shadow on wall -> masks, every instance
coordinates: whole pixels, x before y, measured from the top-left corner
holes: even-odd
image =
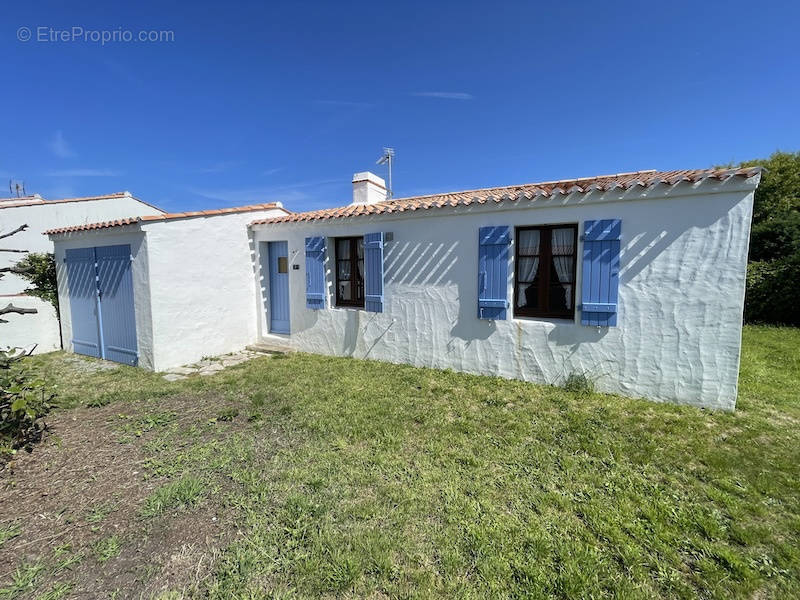
[[[478,320],[477,315],[477,255],[473,258],[460,253],[460,242],[443,243],[428,241],[415,243],[409,242],[387,244],[385,279],[387,283],[420,287],[427,286],[434,287],[449,284],[455,284],[457,288],[458,311],[449,334],[470,343],[475,340],[485,340],[497,329],[493,321]],[[395,300],[403,303],[403,298]],[[471,270],[475,271],[472,277]]]

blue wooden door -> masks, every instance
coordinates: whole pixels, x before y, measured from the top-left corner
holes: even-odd
[[[96,247],[96,255],[98,278],[98,290],[100,301],[100,326],[103,358],[113,361],[135,366],[138,358],[131,261],[131,250],[129,245]]]
[[[74,352],[131,365],[137,365],[138,359],[131,265],[131,253],[129,244],[91,248],[67,249],[65,255],[67,270],[72,328],[72,343]]]
[[[71,340],[74,352],[99,358],[101,354],[98,320],[99,308],[97,290],[95,254],[94,248],[66,249],[65,258],[68,281],[72,334]]]
[[[268,242],[269,280],[269,300],[270,332],[286,334],[290,333],[289,286],[288,241]]]

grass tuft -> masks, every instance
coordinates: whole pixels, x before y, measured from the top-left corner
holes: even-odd
[[[190,475],[186,475],[178,480],[172,481],[157,489],[147,498],[141,513],[144,518],[150,518],[162,515],[168,511],[195,506],[206,495],[206,486],[201,479]]]
[[[37,586],[38,580],[45,566],[38,562],[33,563],[23,562],[11,575],[11,583],[8,587],[0,588],[0,599],[5,598],[15,598],[23,593],[33,591]]]
[[[121,548],[121,543],[118,536],[114,535],[100,540],[93,545],[93,550],[95,557],[100,564],[104,563],[120,554]]]

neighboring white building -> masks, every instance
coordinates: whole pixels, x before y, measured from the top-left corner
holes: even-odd
[[[254,253],[247,226],[253,219],[289,214],[277,203],[224,209],[148,216],[80,226],[57,228],[48,232],[54,241],[59,287],[59,300],[65,349],[161,371],[212,356],[239,350],[257,339],[256,292],[253,263]]]
[[[0,233],[6,233],[24,224],[28,224],[28,229],[3,240],[3,247],[45,253],[53,253],[53,243],[41,233],[49,229],[60,226],[77,225],[124,217],[162,214],[161,210],[137,199],[127,192],[101,196],[47,200],[38,195],[15,198],[0,199]],[[10,314],[3,317],[9,322],[0,327],[0,347],[16,347],[29,348],[36,345],[35,353],[49,352],[61,348],[59,326],[54,309],[50,303],[22,293],[29,285],[27,281],[12,273],[5,273],[0,280],[0,299],[3,307],[12,302],[16,307],[37,309],[38,313],[22,315]],[[9,267],[23,258],[26,254],[1,252],[0,257],[0,267]]]
[[[315,353],[373,359],[557,384],[572,374],[588,376],[601,391],[733,410],[736,400],[747,255],[753,196],[760,179],[759,168],[730,170],[650,171],[388,200],[382,179],[370,173],[356,174],[351,205],[304,213],[269,214],[252,220],[249,235],[243,218],[231,222],[229,227],[189,230],[192,220],[177,221],[157,239],[143,222],[111,229],[71,228],[54,232],[59,265],[69,249],[125,243],[148,250],[145,262],[134,249],[135,320],[139,333],[140,365],[161,369],[260,340]],[[59,274],[65,341],[70,322],[67,276]],[[249,305],[251,314],[217,323],[224,308],[246,312]],[[220,263],[212,261],[221,248],[239,248]],[[137,261],[150,264],[149,273],[136,274]],[[103,257],[97,248],[93,259],[101,271]]]

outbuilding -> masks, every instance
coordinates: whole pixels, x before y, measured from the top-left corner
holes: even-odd
[[[29,252],[53,253],[53,243],[41,233],[52,228],[84,224],[127,217],[161,215],[164,211],[135,197],[128,192],[120,192],[105,195],[55,199],[47,199],[37,194],[28,196],[0,199],[0,233],[6,234],[26,225],[24,230],[4,239],[4,246],[25,252],[0,253],[0,268],[9,269]],[[55,309],[49,302],[25,293],[29,283],[12,272],[5,272],[0,280],[0,293],[5,305],[10,304],[19,308],[37,310],[35,314],[10,314],[3,317],[8,322],[3,324],[0,336],[0,346],[22,348],[39,353],[61,349],[60,329]]]
[[[368,172],[355,175],[352,204],[343,207],[257,219],[251,225],[262,270],[262,313],[259,320],[260,339],[282,343],[303,351],[458,370],[558,385],[575,376],[590,379],[600,391],[733,410],[736,399],[748,244],[754,192],[760,180],[759,168],[722,170],[649,171],[387,200],[384,180]]]
[[[247,225],[255,218],[267,218],[289,214],[279,203],[272,203],[213,210],[137,217],[52,229],[47,232],[54,242],[62,326],[65,349],[79,353],[160,371],[197,361],[204,357],[232,352],[252,343],[257,337],[256,278],[254,252]]]

